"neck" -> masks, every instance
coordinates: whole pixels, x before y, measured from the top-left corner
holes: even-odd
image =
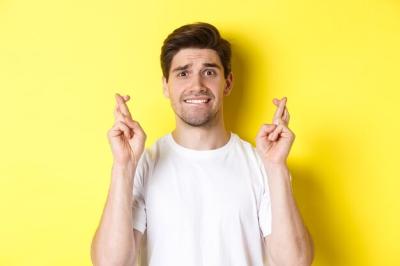
[[[173,130],[172,135],[176,143],[182,146],[190,149],[201,150],[205,150],[216,149],[225,145],[229,141],[230,137],[230,132],[227,131],[225,127],[223,118],[219,115],[216,123],[202,127],[194,127],[187,124],[182,121],[177,117],[176,128]]]

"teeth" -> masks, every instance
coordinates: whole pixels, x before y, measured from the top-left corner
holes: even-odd
[[[185,102],[190,103],[196,103],[194,104],[199,103],[205,103],[209,100],[196,100],[188,99],[190,100],[185,100]]]

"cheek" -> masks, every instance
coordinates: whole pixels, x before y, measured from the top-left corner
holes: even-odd
[[[181,99],[182,91],[182,90],[176,87],[172,87],[174,88],[171,88],[169,92],[170,100],[174,103],[179,103]]]
[[[219,98],[221,98],[224,94],[224,90],[226,85],[225,84],[224,80],[213,80],[215,81],[211,81],[209,85],[209,88],[212,88],[212,90],[215,96]]]

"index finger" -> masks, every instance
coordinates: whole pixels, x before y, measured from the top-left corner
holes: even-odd
[[[120,96],[117,92],[115,96],[119,107],[122,114],[126,116],[131,116],[131,115],[127,106],[124,100],[121,95]],[[128,98],[129,100],[129,97]]]
[[[285,107],[285,106],[287,99],[286,97],[283,97],[279,104],[279,105],[276,110],[273,119],[273,123],[277,125],[278,125],[279,118],[280,119],[282,119],[283,114]]]

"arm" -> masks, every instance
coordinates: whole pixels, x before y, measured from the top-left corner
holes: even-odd
[[[108,131],[108,137],[114,160],[110,185],[107,200],[103,212],[100,223],[93,238],[91,248],[91,257],[94,265],[116,265],[121,266],[130,265],[134,265],[140,245],[142,234],[138,231],[133,229],[132,221],[133,217],[132,205],[133,197],[132,189],[138,160],[143,153],[146,135],[138,122],[133,120],[126,103],[130,97],[116,94],[116,106],[114,111],[115,121],[114,126]]]
[[[286,105],[287,98],[285,97],[280,100],[274,99],[273,101],[277,108],[273,118],[273,124],[264,124],[261,128],[256,138],[256,147],[261,159],[268,178],[268,184],[270,193],[272,222],[272,233],[264,239],[267,257],[268,261],[270,265],[297,265],[301,266],[311,265],[314,253],[312,239],[302,220],[294,199],[291,186],[291,176],[286,161],[291,147],[294,141],[295,137],[294,133],[288,128],[289,114]]]
[[[266,162],[264,164],[268,177],[268,182],[270,190],[272,218],[272,224],[273,232],[264,238],[265,247],[269,265],[311,265],[313,258],[313,246],[311,237],[303,222],[300,214],[296,206],[295,200],[292,193],[291,183],[289,169],[284,165],[270,165]]]
[[[91,249],[91,257],[94,265],[134,265],[140,245],[142,235],[138,230],[133,230],[131,222],[132,218],[132,192],[133,180],[131,176],[132,170],[127,167],[118,166],[114,165],[112,169],[112,176],[107,199],[100,222],[93,239]]]

